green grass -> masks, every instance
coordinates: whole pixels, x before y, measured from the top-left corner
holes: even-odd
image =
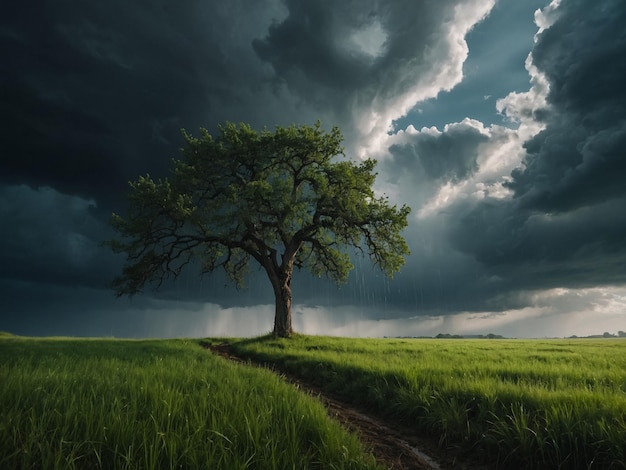
[[[357,439],[328,418],[321,403],[299,392],[268,370],[232,364],[201,349],[196,341],[175,340],[149,341],[42,339],[2,337],[0,341],[0,468],[23,469],[171,469],[227,469],[376,468],[373,458],[365,452]]]
[[[424,433],[438,435],[442,446],[455,446],[504,468],[626,468],[626,340],[428,340],[406,339],[352,339],[297,336],[289,340],[266,338],[236,341],[233,346],[239,354],[276,364],[329,390],[385,415],[400,419]]]

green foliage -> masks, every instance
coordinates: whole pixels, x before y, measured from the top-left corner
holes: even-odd
[[[368,339],[355,339],[297,336],[289,341],[268,338],[235,342],[234,347],[239,354],[278,364],[293,373],[314,381],[321,387],[387,415],[402,419],[429,435],[440,435],[441,444],[459,446],[474,455],[483,455],[488,462],[497,463],[500,468],[626,468],[626,342],[619,340],[560,340]]]
[[[122,275],[113,282],[118,295],[138,293],[148,282],[160,283],[169,276],[177,276],[183,267],[193,260],[199,260],[205,273],[222,267],[235,283],[242,284],[252,257],[266,270],[273,283],[275,279],[289,280],[294,266],[307,269],[315,275],[325,275],[338,282],[345,281],[352,267],[347,248],[354,247],[369,255],[374,263],[390,276],[400,269],[409,250],[400,233],[407,225],[408,207],[391,206],[385,197],[377,197],[371,189],[375,179],[373,159],[358,163],[339,159],[343,154],[341,133],[336,127],[325,133],[318,122],[315,126],[277,127],[274,132],[253,130],[247,125],[227,124],[219,128],[219,135],[215,139],[203,128],[197,138],[183,131],[185,142],[182,159],[173,161],[173,175],[169,178],[155,181],[147,175],[131,183],[128,214],[124,217],[114,214],[113,223],[121,238],[108,242],[114,251],[127,254],[127,262]]]
[[[23,469],[176,469],[268,469],[285,468],[376,469],[373,458],[364,452],[357,438],[329,419],[321,403],[299,392],[268,370],[235,365],[202,350],[197,343],[183,340],[157,341],[14,339],[0,340],[0,468]]]

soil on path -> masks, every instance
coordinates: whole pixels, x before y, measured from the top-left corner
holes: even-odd
[[[435,439],[428,439],[418,435],[406,426],[394,421],[384,420],[371,414],[367,411],[323,391],[318,387],[276,368],[274,364],[265,364],[234,356],[229,343],[213,344],[201,341],[201,346],[227,359],[235,362],[271,368],[300,390],[318,398],[326,407],[330,416],[337,420],[345,427],[360,436],[361,440],[371,451],[379,463],[392,470],[445,470],[450,469],[473,470],[484,470],[489,468],[461,457],[451,450],[441,449]]]

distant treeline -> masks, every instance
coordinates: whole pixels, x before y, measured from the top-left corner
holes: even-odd
[[[572,339],[579,338],[626,338],[626,331],[620,331],[622,330],[618,331],[617,335],[606,332],[600,335],[596,335],[584,336],[580,337],[575,335],[568,337]]]
[[[439,333],[434,337],[440,339],[446,339],[450,338],[455,339],[464,339],[462,338],[469,339],[504,339],[505,337],[501,335],[490,333],[486,335],[453,335],[446,333]]]
[[[446,333],[440,333],[435,336],[399,336],[394,338],[403,338],[426,339],[508,339],[507,337],[500,335],[491,333],[484,335],[462,335]],[[568,339],[587,338],[626,338],[626,332],[620,330],[616,335],[608,332],[601,334],[585,336],[579,336],[573,335],[568,337]]]
[[[491,333],[484,335],[463,335],[444,333],[440,333],[433,337],[429,336],[397,336],[393,338],[403,338],[426,339],[507,339],[504,336]]]

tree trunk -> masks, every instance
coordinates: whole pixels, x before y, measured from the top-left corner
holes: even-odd
[[[292,295],[290,285],[291,277],[291,273],[284,273],[281,275],[277,276],[272,280],[275,296],[275,317],[273,335],[279,337],[289,337],[293,334],[291,309]]]

